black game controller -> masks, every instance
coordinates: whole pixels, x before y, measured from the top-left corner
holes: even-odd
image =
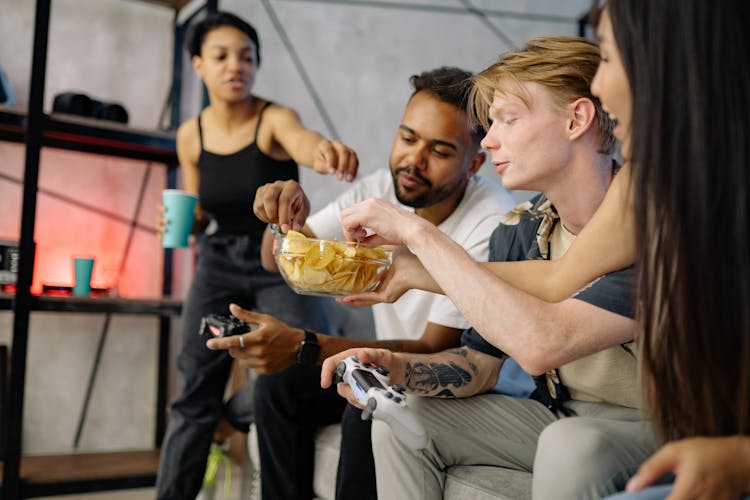
[[[240,335],[249,332],[252,328],[247,323],[232,316],[214,314],[210,314],[202,318],[198,334],[202,335],[210,332],[213,337],[226,337],[236,335]]]

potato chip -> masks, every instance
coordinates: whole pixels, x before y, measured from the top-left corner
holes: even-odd
[[[287,238],[295,239],[302,239],[304,240],[308,238],[302,233],[294,230],[289,230],[286,235]]]
[[[290,230],[285,238],[283,238],[281,248],[283,253],[288,253],[295,254],[307,252],[311,245],[310,241],[306,238],[304,234]]]
[[[325,268],[333,261],[336,256],[336,252],[331,245],[323,245],[322,247],[318,247],[312,244],[306,253],[305,251],[305,265],[316,270],[321,270]]]
[[[338,296],[362,292],[373,289],[379,283],[380,277],[390,264],[390,257],[388,251],[382,248],[366,248],[350,242],[331,240],[308,239],[301,233],[290,230],[286,237],[278,237],[274,249],[279,268],[288,284],[298,293],[313,295]]]

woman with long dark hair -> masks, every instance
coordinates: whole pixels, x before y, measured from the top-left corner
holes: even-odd
[[[602,61],[593,89],[608,110],[618,118],[623,134],[623,153],[631,160],[640,317],[643,330],[640,339],[644,393],[655,428],[669,443],[646,462],[628,484],[628,491],[639,490],[667,472],[677,476],[670,498],[737,498],[750,490],[750,258],[750,67],[748,63],[750,8],[746,3],[710,2],[703,0],[610,0],[599,23]]]

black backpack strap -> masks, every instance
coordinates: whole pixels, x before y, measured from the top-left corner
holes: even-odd
[[[571,400],[568,389],[561,383],[557,370],[553,369],[542,375],[533,377],[536,385],[536,388],[529,398],[539,401],[554,413],[560,415],[571,416],[576,415],[574,411],[564,406],[564,403]]]

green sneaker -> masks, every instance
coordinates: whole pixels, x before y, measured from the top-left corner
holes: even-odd
[[[218,471],[222,462],[224,465],[224,494],[227,498],[231,492],[231,460],[227,455],[220,445],[216,443],[212,443],[207,460],[203,483],[204,489],[209,489],[215,486]]]

